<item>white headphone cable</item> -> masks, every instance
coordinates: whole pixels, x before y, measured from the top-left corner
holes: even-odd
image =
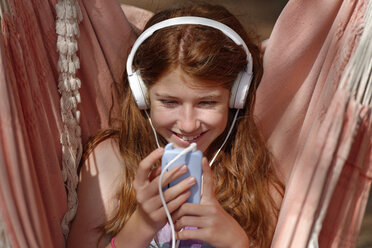
[[[160,148],[160,144],[159,143],[156,131],[152,123],[151,117],[150,116],[147,111],[148,110],[144,110],[148,119],[154,134],[156,142],[158,148]]]
[[[239,113],[239,109],[238,108],[236,112],[233,120],[227,135],[223,143],[215,154],[210,163],[209,164],[209,165],[211,168],[217,156],[227,141],[232,131],[234,126],[237,119],[238,113]]]
[[[171,160],[163,169],[160,175],[159,180],[158,188],[161,200],[168,219],[169,224],[171,228],[172,236],[172,248],[174,248],[178,247],[179,245],[179,241],[177,241],[177,246],[175,242],[176,240],[175,234],[175,230],[172,218],[167,207],[166,202],[164,198],[162,187],[162,179],[165,172],[166,172],[170,165],[172,165],[175,161],[189,152],[197,150],[196,149],[196,143],[192,143],[186,148]]]

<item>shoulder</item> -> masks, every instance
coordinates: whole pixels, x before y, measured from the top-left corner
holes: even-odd
[[[85,160],[81,169],[79,177],[79,181],[83,181],[86,176],[97,176],[102,178],[100,179],[106,179],[107,176],[112,180],[111,176],[116,176],[120,175],[123,171],[123,160],[121,156],[118,143],[115,139],[110,138],[101,142],[96,146],[88,157],[86,161]]]
[[[92,186],[98,187],[100,190],[101,196],[104,201],[111,200],[106,197],[112,198],[117,192],[120,189],[123,182],[123,178],[122,176],[124,172],[123,160],[120,154],[119,146],[115,139],[110,138],[99,143],[93,150],[86,161],[84,163],[81,169],[79,177],[79,189],[81,188],[85,189],[85,186],[88,186],[88,190],[91,191],[90,188]]]
[[[79,195],[79,199],[85,199],[84,195],[94,195],[99,198],[107,205],[115,200],[117,192],[121,189],[123,182],[123,175],[124,171],[123,164],[123,160],[120,154],[119,146],[115,139],[110,138],[98,144],[94,149],[82,166],[79,177],[79,186],[78,191]]]
[[[79,177],[78,194],[78,199],[79,203],[76,216],[73,222],[69,239],[69,247],[75,247],[74,243],[81,245],[81,240],[85,240],[87,247],[96,247],[101,233],[98,228],[114,216],[116,210],[118,205],[118,200],[117,195],[123,184],[123,176],[124,172],[123,163],[117,142],[113,139],[108,139],[98,144],[93,150],[82,166]]]

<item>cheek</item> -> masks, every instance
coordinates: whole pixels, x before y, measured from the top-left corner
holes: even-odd
[[[150,112],[150,116],[153,124],[155,128],[160,128],[165,126],[169,126],[173,121],[172,116],[175,116],[171,114],[170,115],[170,111],[161,111],[155,108],[151,108]]]
[[[209,125],[207,126],[213,127],[219,131],[221,133],[223,132],[226,127],[228,120],[228,109],[224,110],[222,110],[217,112],[205,113],[201,116],[203,116],[203,122],[207,124]]]
[[[225,129],[228,121],[228,110],[226,110],[226,111],[220,118],[218,122],[219,129],[221,130],[221,134]]]

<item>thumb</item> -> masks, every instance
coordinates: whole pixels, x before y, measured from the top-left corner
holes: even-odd
[[[212,171],[209,165],[208,160],[204,157],[202,161],[203,179],[202,198],[202,202],[207,201],[208,201],[215,198],[214,191],[214,183]]]

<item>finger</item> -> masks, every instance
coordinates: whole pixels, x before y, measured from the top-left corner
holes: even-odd
[[[203,229],[190,229],[186,228],[181,231],[176,233],[176,236],[177,240],[205,240],[206,235],[206,231]]]
[[[188,191],[192,192],[189,190],[196,182],[195,178],[191,177],[189,177],[177,184],[165,190],[163,194],[165,202],[169,204],[169,203],[175,199],[177,199],[179,195],[183,194]],[[155,194],[148,202],[148,204],[154,210],[162,207],[162,202],[159,194]],[[172,212],[177,208],[172,208],[169,210]],[[188,194],[189,195],[192,193]]]
[[[185,165],[179,165],[174,168],[164,173],[163,177],[162,178],[162,187],[164,187],[174,180],[176,179],[187,172],[188,172],[188,167]]]
[[[177,209],[183,204],[185,203],[188,198],[191,194],[191,192],[192,191],[188,190],[177,196],[177,197],[170,201],[166,204],[169,212],[170,214],[172,213]]]
[[[194,177],[188,177],[177,184],[171,187],[164,191],[164,197],[166,202],[168,202],[172,200],[177,197],[180,193],[185,192],[185,191],[190,189],[193,185],[195,185],[197,181],[196,180]]]
[[[179,231],[187,227],[200,228],[204,227],[203,224],[205,223],[205,219],[203,217],[189,216],[183,216],[183,217],[176,221],[175,223],[175,227],[176,231]]]
[[[151,181],[155,179],[156,177],[160,175],[161,171],[161,166],[159,166],[155,168],[150,172],[149,180]]]
[[[214,199],[214,182],[211,168],[210,167],[206,158],[204,157],[202,161],[203,177],[203,187],[202,198],[204,198],[204,200],[213,199]]]
[[[161,187],[163,188],[172,181],[184,174],[188,171],[188,170],[187,166],[183,165],[179,165],[169,171],[165,172],[165,173],[162,178],[162,185]],[[149,195],[157,195],[158,193],[159,188],[158,186],[160,178],[159,176],[154,179],[153,179],[148,187],[148,191]]]
[[[191,191],[186,191],[168,203],[166,205],[167,208],[169,213],[171,213],[176,209],[178,209],[181,205],[185,203],[188,198],[191,194]],[[161,205],[155,212],[154,210],[154,214],[161,214],[165,216],[165,210],[161,203]],[[173,221],[173,218],[172,219]]]
[[[139,167],[137,171],[136,178],[138,181],[138,183],[144,183],[147,179],[148,181],[149,174],[152,167],[156,162],[157,161],[162,157],[164,150],[163,148],[158,148],[152,152],[140,162]]]
[[[208,215],[209,211],[207,206],[199,204],[187,203],[184,204],[172,214],[172,218],[175,220],[179,220],[182,216],[190,215],[197,216],[204,216]]]

